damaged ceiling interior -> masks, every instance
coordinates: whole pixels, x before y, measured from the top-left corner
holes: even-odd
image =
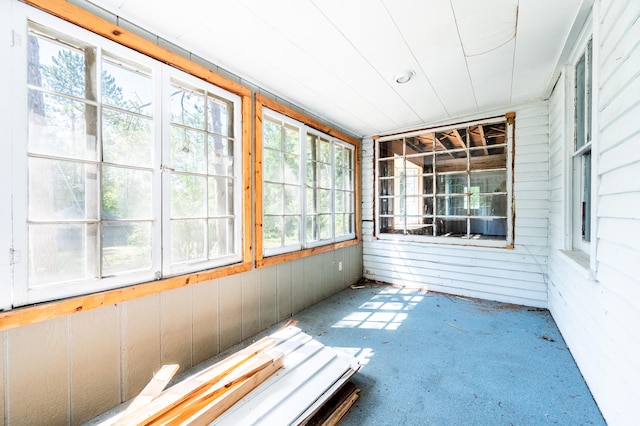
[[[566,40],[576,36],[571,31],[574,21],[583,19],[590,0],[349,0],[180,0],[156,0],[150,9],[148,0],[90,0],[93,4],[217,65],[225,70],[358,136],[376,135],[428,125],[548,97],[566,52],[560,51]]]

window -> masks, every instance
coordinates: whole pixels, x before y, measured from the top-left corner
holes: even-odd
[[[512,243],[512,168],[512,119],[501,118],[459,126],[436,129],[378,138],[376,145],[376,210],[377,233],[380,238],[395,238],[400,235],[404,238],[425,241],[481,245],[506,246]]]
[[[241,171],[235,159],[239,157],[234,118],[237,114],[231,100],[215,94],[210,90],[220,91],[213,87],[205,91],[195,78],[189,84],[183,80],[172,78],[169,84],[169,105],[170,115],[166,121],[169,128],[168,178],[170,206],[167,247],[169,256],[164,266],[167,274],[194,270],[204,265],[213,266],[240,260],[239,218],[240,213],[235,206],[241,205],[239,176]]]
[[[302,242],[301,226],[302,222],[302,209],[301,196],[302,182],[301,145],[302,131],[300,126],[290,124],[283,120],[272,116],[264,118],[263,131],[263,245],[266,252],[288,251],[300,249]]]
[[[242,169],[235,159],[240,157],[240,97],[92,34],[48,17],[48,25],[29,22],[24,53],[26,66],[22,85],[26,99],[25,126],[15,123],[15,130],[25,128],[24,139],[15,138],[14,150],[24,153],[24,166],[16,165],[14,193],[27,193],[23,208],[18,201],[14,216],[14,246],[18,252],[28,253],[27,261],[15,264],[13,306],[92,292],[152,280],[182,272],[200,270],[241,261],[241,215]]]
[[[575,131],[572,161],[573,189],[573,248],[584,251],[588,253],[591,239],[591,213],[592,205],[591,200],[592,132],[592,40],[588,40],[586,47],[580,56],[575,66],[574,83],[575,94],[574,107]]]
[[[262,195],[263,205],[262,223],[263,255],[269,256],[354,238],[355,234],[355,196],[354,179],[355,167],[354,146],[317,131],[294,119],[270,110],[265,110],[262,122]]]

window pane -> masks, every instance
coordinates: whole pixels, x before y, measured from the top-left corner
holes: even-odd
[[[285,125],[285,130],[284,151],[289,153],[296,154],[300,153],[301,146],[300,141],[300,129],[289,125]]]
[[[301,212],[299,196],[299,186],[284,185],[285,197],[284,213],[289,214],[297,214]]]
[[[202,219],[192,219],[190,220],[171,220],[171,255],[172,263],[176,263],[188,261],[202,260],[206,260],[205,243],[206,220]]]
[[[462,194],[466,193],[467,185],[467,174],[450,174],[448,175],[441,175],[437,176],[437,194]]]
[[[170,97],[171,101],[171,122],[179,124],[196,129],[205,129],[204,102],[204,95],[176,86],[171,86],[171,93]]]
[[[97,160],[96,130],[97,122],[97,110],[95,106],[86,105],[85,103],[54,95],[29,90],[29,152],[34,153],[61,156],[69,158],[92,160]]]
[[[379,177],[393,177],[395,172],[395,163],[396,161],[393,157],[385,160],[380,160],[378,163],[378,173]]]
[[[274,182],[284,182],[283,174],[282,159],[280,152],[268,149],[265,149],[263,153],[263,172],[264,180]]]
[[[300,227],[301,225],[299,216],[295,216],[291,217],[284,217],[285,235],[285,245],[291,245],[296,244],[300,242]]]
[[[29,220],[55,220],[59,221],[72,220],[93,220],[98,218],[97,201],[97,166],[93,164],[86,164],[67,161],[63,161],[35,158],[30,158],[28,163],[29,175]]]
[[[263,244],[264,248],[271,248],[278,247],[282,246],[283,240],[283,218],[279,216],[265,216],[263,222]]]
[[[467,162],[467,158],[466,151],[457,151],[455,152],[440,153],[436,155],[436,170],[438,173],[455,172],[466,171],[468,167]]]
[[[470,152],[470,166],[471,170],[488,170],[505,168],[507,157],[506,147],[497,147],[493,148],[479,150],[475,149]]]
[[[152,172],[106,166],[102,167],[102,199],[103,219],[111,220],[116,219],[131,219],[152,218]]]
[[[97,277],[97,269],[95,265],[97,225],[93,224],[39,225],[30,224],[29,229],[29,286],[47,285]]]
[[[381,179],[379,182],[379,195],[384,196],[391,195],[395,195],[395,188],[399,188],[399,184],[400,180],[399,178],[395,179]]]
[[[234,141],[226,138],[210,135],[208,138],[208,173],[213,175],[228,176],[233,176],[234,172]]]
[[[151,116],[153,107],[153,89],[151,79],[148,75],[144,74],[140,71],[127,68],[108,61],[103,61],[102,64],[103,69],[102,74],[102,102],[105,104],[139,114]]]
[[[151,232],[152,226],[150,222],[105,222],[102,228],[102,235],[103,257],[102,261],[103,275],[111,275],[125,272],[129,272],[143,270],[151,270],[152,266],[152,243]]]
[[[591,238],[591,152],[590,150],[583,155],[582,156],[583,174],[584,174],[583,178],[584,186],[583,184],[582,205],[582,236],[584,241],[590,242]]]
[[[318,177],[318,186],[324,188],[331,188],[331,167],[329,164],[317,163]]]
[[[288,183],[298,183],[300,179],[300,158],[298,155],[286,154],[284,156],[284,181]]]
[[[345,198],[346,193],[342,191],[336,191],[335,194],[335,204],[334,208],[336,213],[341,213],[346,211],[346,196]]]
[[[281,124],[265,118],[263,122],[263,147],[273,149],[282,150],[283,148],[282,128]]]
[[[436,199],[436,213],[439,215],[445,215],[458,216],[467,215],[467,203],[468,197],[465,195],[448,195],[446,196],[438,196]]]
[[[143,118],[137,115],[118,112],[104,108],[103,111],[102,130],[103,150],[103,161],[111,163],[145,167],[150,167],[153,163],[153,157],[152,120]]]
[[[318,229],[318,236],[320,240],[327,239],[331,239],[331,215],[329,214],[318,215],[317,221]]]
[[[467,223],[466,219],[458,219],[442,217],[437,219],[438,221],[438,235],[445,237],[458,237],[467,235]]]
[[[265,183],[263,186],[263,206],[265,214],[274,214],[276,215],[284,213],[284,188],[282,184],[277,184]]]
[[[225,136],[233,136],[232,110],[232,102],[215,97],[209,96],[207,100],[208,112],[209,113],[207,130],[211,132]]]
[[[205,133],[174,126],[171,126],[171,166],[176,170],[197,173],[206,173],[206,153],[207,147],[205,144]]]
[[[85,98],[86,83],[85,78],[85,58],[82,52],[45,38],[29,35],[28,69],[28,84],[79,98]]]
[[[586,72],[586,64],[585,55],[583,54],[576,65],[575,74],[575,149],[578,150],[586,143],[585,130],[585,106],[588,102],[586,95],[586,88],[585,84]]]
[[[379,158],[392,158],[396,155],[402,156],[404,153],[404,143],[402,139],[395,140],[385,141],[379,142]]]
[[[234,253],[234,220],[230,218],[228,219],[209,219],[209,227],[208,231],[209,243],[209,258],[212,259],[229,255]]]
[[[497,192],[506,192],[506,182],[507,176],[506,171],[492,171],[488,172],[472,172],[470,175],[470,186],[478,188],[476,192],[484,193]]]
[[[233,195],[233,180],[225,178],[208,178],[209,188],[208,198],[209,202],[209,217],[232,215],[234,214]]]
[[[171,179],[171,218],[188,217],[204,217],[206,213],[207,200],[206,193],[207,182],[205,177],[197,176],[172,174]]]
[[[500,239],[504,240],[506,237],[506,219],[499,219],[495,218],[487,219],[482,219],[470,218],[470,234],[485,236],[495,239]]]

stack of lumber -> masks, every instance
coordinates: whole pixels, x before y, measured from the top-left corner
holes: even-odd
[[[355,359],[323,345],[294,326],[289,326],[237,352],[208,368],[163,391],[177,369],[176,365],[164,366],[125,411],[116,417],[108,424],[121,425],[204,425],[208,424],[235,425],[265,424],[274,425],[334,425],[345,414],[358,397],[359,390],[349,381],[360,367]]]

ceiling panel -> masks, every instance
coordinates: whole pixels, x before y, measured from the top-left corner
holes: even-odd
[[[147,0],[90,0],[95,4],[217,65],[266,90],[358,135],[374,135],[443,120],[494,108],[509,108],[513,103],[542,98],[548,91],[565,41],[583,0],[352,0],[281,0],[276,3],[257,0],[156,0],[151,7]],[[410,82],[398,86],[393,76],[402,70],[413,70],[417,74]]]

